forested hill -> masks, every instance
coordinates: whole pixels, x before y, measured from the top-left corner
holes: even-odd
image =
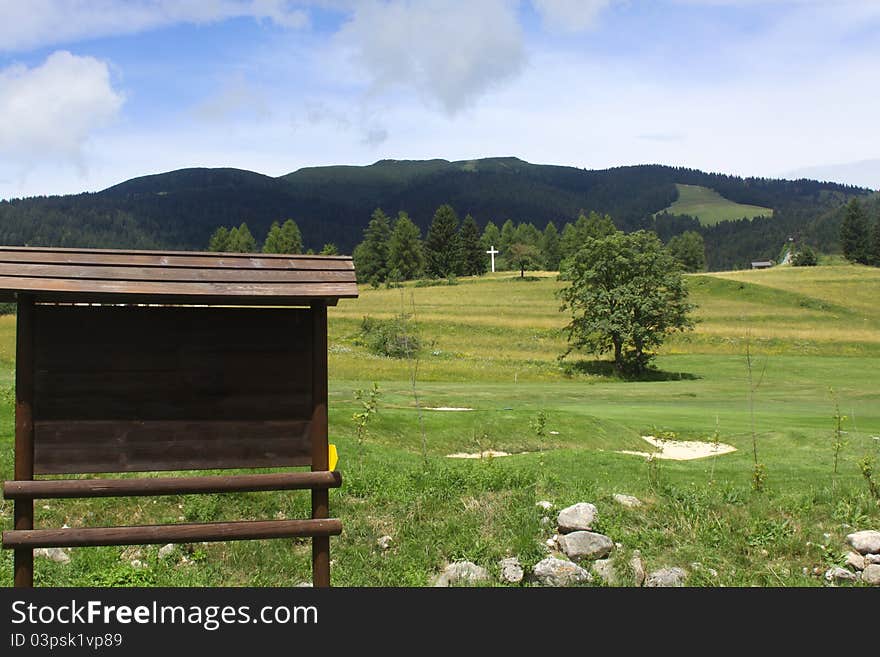
[[[705,186],[738,203],[774,208],[774,218],[726,223],[699,229],[705,234],[711,268],[726,267],[760,257],[775,257],[786,235],[797,232],[822,250],[835,248],[835,212],[850,196],[868,194],[866,189],[807,180],[790,181],[736,177],[657,165],[642,165],[599,170],[532,164],[511,157],[452,162],[444,160],[405,161],[383,160],[368,166],[335,166],[307,168],[276,178],[238,169],[187,169],[132,179],[97,193],[0,201],[0,244],[191,249],[204,248],[212,231],[219,225],[234,226],[246,221],[257,239],[263,239],[271,222],[292,217],[299,224],[307,247],[317,248],[332,241],[344,252],[352,252],[374,208],[381,207],[391,216],[404,209],[425,232],[435,209],[444,202],[452,205],[461,217],[470,212],[482,227],[489,219],[500,225],[507,219],[532,222],[541,229],[551,220],[559,225],[591,210],[610,214],[621,229],[656,228],[663,238],[697,225],[694,219],[656,214],[677,200],[676,183]]]

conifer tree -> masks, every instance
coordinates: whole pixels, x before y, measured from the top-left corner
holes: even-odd
[[[846,207],[844,218],[840,230],[840,239],[843,253],[847,260],[863,264],[868,264],[869,236],[868,219],[858,199],[854,197]]]
[[[561,259],[561,247],[559,234],[555,225],[552,221],[547,224],[541,239],[540,248],[543,265],[547,270],[554,271],[558,270]]]
[[[354,257],[358,280],[378,284],[386,281],[388,274],[388,259],[391,230],[390,222],[387,215],[378,207],[372,214],[370,222],[364,232],[364,240],[355,250]]]
[[[222,252],[229,251],[228,245],[229,243],[229,230],[225,227],[221,226],[216,229],[209,239],[208,250],[214,252]]]
[[[439,206],[435,213],[424,244],[427,272],[433,277],[446,277],[456,274],[461,268],[461,252],[458,233],[458,218],[453,208],[447,204]]]
[[[389,245],[388,268],[399,280],[410,280],[419,277],[424,270],[425,260],[422,246],[420,229],[409,218],[407,213],[400,211],[391,234]]]
[[[464,275],[481,275],[487,271],[487,257],[481,243],[480,234],[476,222],[469,213],[463,221],[459,235],[459,239],[462,253],[462,266],[461,273]]]

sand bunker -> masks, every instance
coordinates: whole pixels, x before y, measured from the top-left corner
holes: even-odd
[[[450,411],[454,412],[473,411],[473,408],[463,407],[426,407],[425,410],[436,411]]]
[[[503,451],[489,450],[473,453],[456,453],[447,455],[447,458],[470,459],[492,458],[510,456],[511,454]]]
[[[620,450],[616,453],[638,455],[646,458],[650,457],[673,460],[691,460],[724,454],[736,451],[735,447],[722,443],[713,443],[698,441],[679,441],[658,439],[652,436],[641,436],[644,440],[654,447],[657,451],[649,452]]]

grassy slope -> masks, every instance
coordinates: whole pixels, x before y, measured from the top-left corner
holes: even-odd
[[[688,215],[699,218],[702,225],[714,225],[722,221],[740,219],[744,217],[751,218],[758,216],[772,216],[774,210],[763,207],[736,203],[725,198],[713,190],[705,187],[695,185],[675,184],[679,192],[679,198],[665,210],[671,214]]]
[[[880,431],[880,311],[872,301],[880,295],[880,270],[844,265],[806,269],[780,269],[691,276],[690,283],[701,321],[693,334],[672,340],[657,361],[666,374],[650,381],[624,382],[594,374],[565,374],[555,361],[564,343],[558,331],[565,321],[552,294],[560,284],[548,276],[536,282],[516,282],[502,274],[449,287],[364,290],[357,301],[344,301],[331,312],[331,429],[340,450],[346,486],[332,494],[331,507],[345,523],[345,535],[333,541],[334,583],[353,585],[422,585],[446,561],[465,557],[490,566],[509,552],[532,564],[545,554],[541,544],[552,530],[540,527],[533,502],[547,498],[560,505],[585,500],[598,504],[601,529],[623,544],[617,563],[638,547],[651,566],[703,564],[719,571],[718,580],[699,570],[692,575],[692,584],[816,584],[800,570],[825,565],[832,558],[808,543],[839,545],[850,527],[878,527],[880,518],[857,471],[856,461],[868,452],[877,454]],[[37,579],[44,584],[230,584],[289,585],[308,577],[308,543],[276,541],[193,546],[191,566],[158,560],[155,547],[143,549],[152,568],[136,572],[118,558],[123,547],[76,550],[69,567],[38,561]],[[61,501],[38,507],[38,523],[70,525],[306,515],[306,496],[297,493],[160,498],[156,501]],[[420,427],[409,384],[408,364],[368,355],[352,340],[362,315],[390,316],[414,301],[423,338],[434,343],[420,365],[418,389],[423,406],[468,406],[476,410],[465,413],[423,412],[428,461],[423,463]],[[715,459],[650,466],[637,457],[615,454],[616,449],[643,449],[639,435],[660,430],[705,440],[714,432],[740,451]],[[768,491],[757,495],[749,487],[752,463],[744,347],[747,337],[766,372],[754,399],[759,458],[767,467]],[[0,413],[3,429],[2,476],[11,476],[11,317],[0,319],[0,376],[6,391]],[[363,445],[354,439],[355,390],[376,380],[382,389],[381,408]],[[850,421],[839,476],[832,482],[830,436],[835,395]],[[449,462],[443,454],[484,448],[531,453],[487,461]],[[614,492],[634,493],[649,502],[643,510],[623,511],[610,501]],[[547,412],[550,435],[540,439],[529,426],[540,410]],[[374,544],[383,533],[393,535],[395,548],[384,554]],[[4,551],[0,582],[11,582],[11,555]],[[11,524],[11,503],[2,503],[3,526]]]

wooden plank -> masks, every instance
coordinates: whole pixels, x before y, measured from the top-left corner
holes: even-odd
[[[299,420],[277,421],[199,421],[44,421],[36,420],[34,470],[38,474],[59,474],[271,467],[310,465],[311,461],[310,421]]]
[[[224,264],[218,266],[263,266],[263,263],[301,263],[308,267],[309,263],[319,267],[333,268],[334,263],[352,263],[352,257],[346,255],[332,256],[293,254],[240,253],[236,252],[172,251],[44,247],[0,246],[0,259],[20,258],[35,262],[108,263],[114,262],[118,263],[125,262],[134,265],[163,265],[180,261],[208,263],[224,261],[232,264]],[[212,266],[206,264],[198,266]]]
[[[312,393],[314,407],[310,429],[313,471],[325,471],[329,469],[328,439],[328,414],[327,410],[328,396],[327,337],[327,309],[325,304],[316,303],[312,305],[312,340],[313,344]],[[313,587],[330,587],[330,563],[329,536],[313,537],[312,554],[313,576]],[[326,490],[312,490],[312,519],[320,519],[329,517],[329,494]]]
[[[35,443],[34,418],[34,302],[32,297],[24,296],[18,300],[16,338],[16,365],[15,432],[14,475],[17,480],[32,480],[34,473]],[[14,587],[33,587],[33,552],[31,548],[23,547],[14,552]],[[14,504],[14,528],[18,531],[32,530],[34,517],[33,500],[16,500]]]
[[[13,276],[0,277],[0,289],[28,292],[42,293],[38,300],[57,298],[62,299],[66,293],[70,299],[82,298],[80,295],[113,295],[122,294],[144,299],[153,298],[160,300],[165,297],[180,297],[191,298],[195,303],[200,297],[215,298],[236,298],[261,297],[274,299],[276,303],[281,303],[280,299],[306,299],[330,297],[353,298],[357,296],[357,285],[353,282],[299,283],[215,283],[91,280],[39,278],[24,278]]]
[[[220,476],[172,477],[109,479],[14,481],[6,481],[3,485],[3,494],[6,499],[45,499],[176,495],[191,494],[271,491],[333,488],[341,486],[341,475],[337,472],[290,472],[286,473],[251,474]]]
[[[94,546],[197,542],[202,541],[224,541],[338,535],[341,531],[341,522],[337,519],[306,520],[281,520],[196,523],[173,525],[134,526],[116,527],[14,530],[2,532],[3,548],[25,548],[30,550],[41,547],[81,547]]]
[[[260,283],[322,283],[355,282],[355,274],[353,269],[318,270],[282,269],[224,268],[168,267],[145,267],[90,265],[40,264],[0,261],[0,277],[91,280],[185,282]]]

